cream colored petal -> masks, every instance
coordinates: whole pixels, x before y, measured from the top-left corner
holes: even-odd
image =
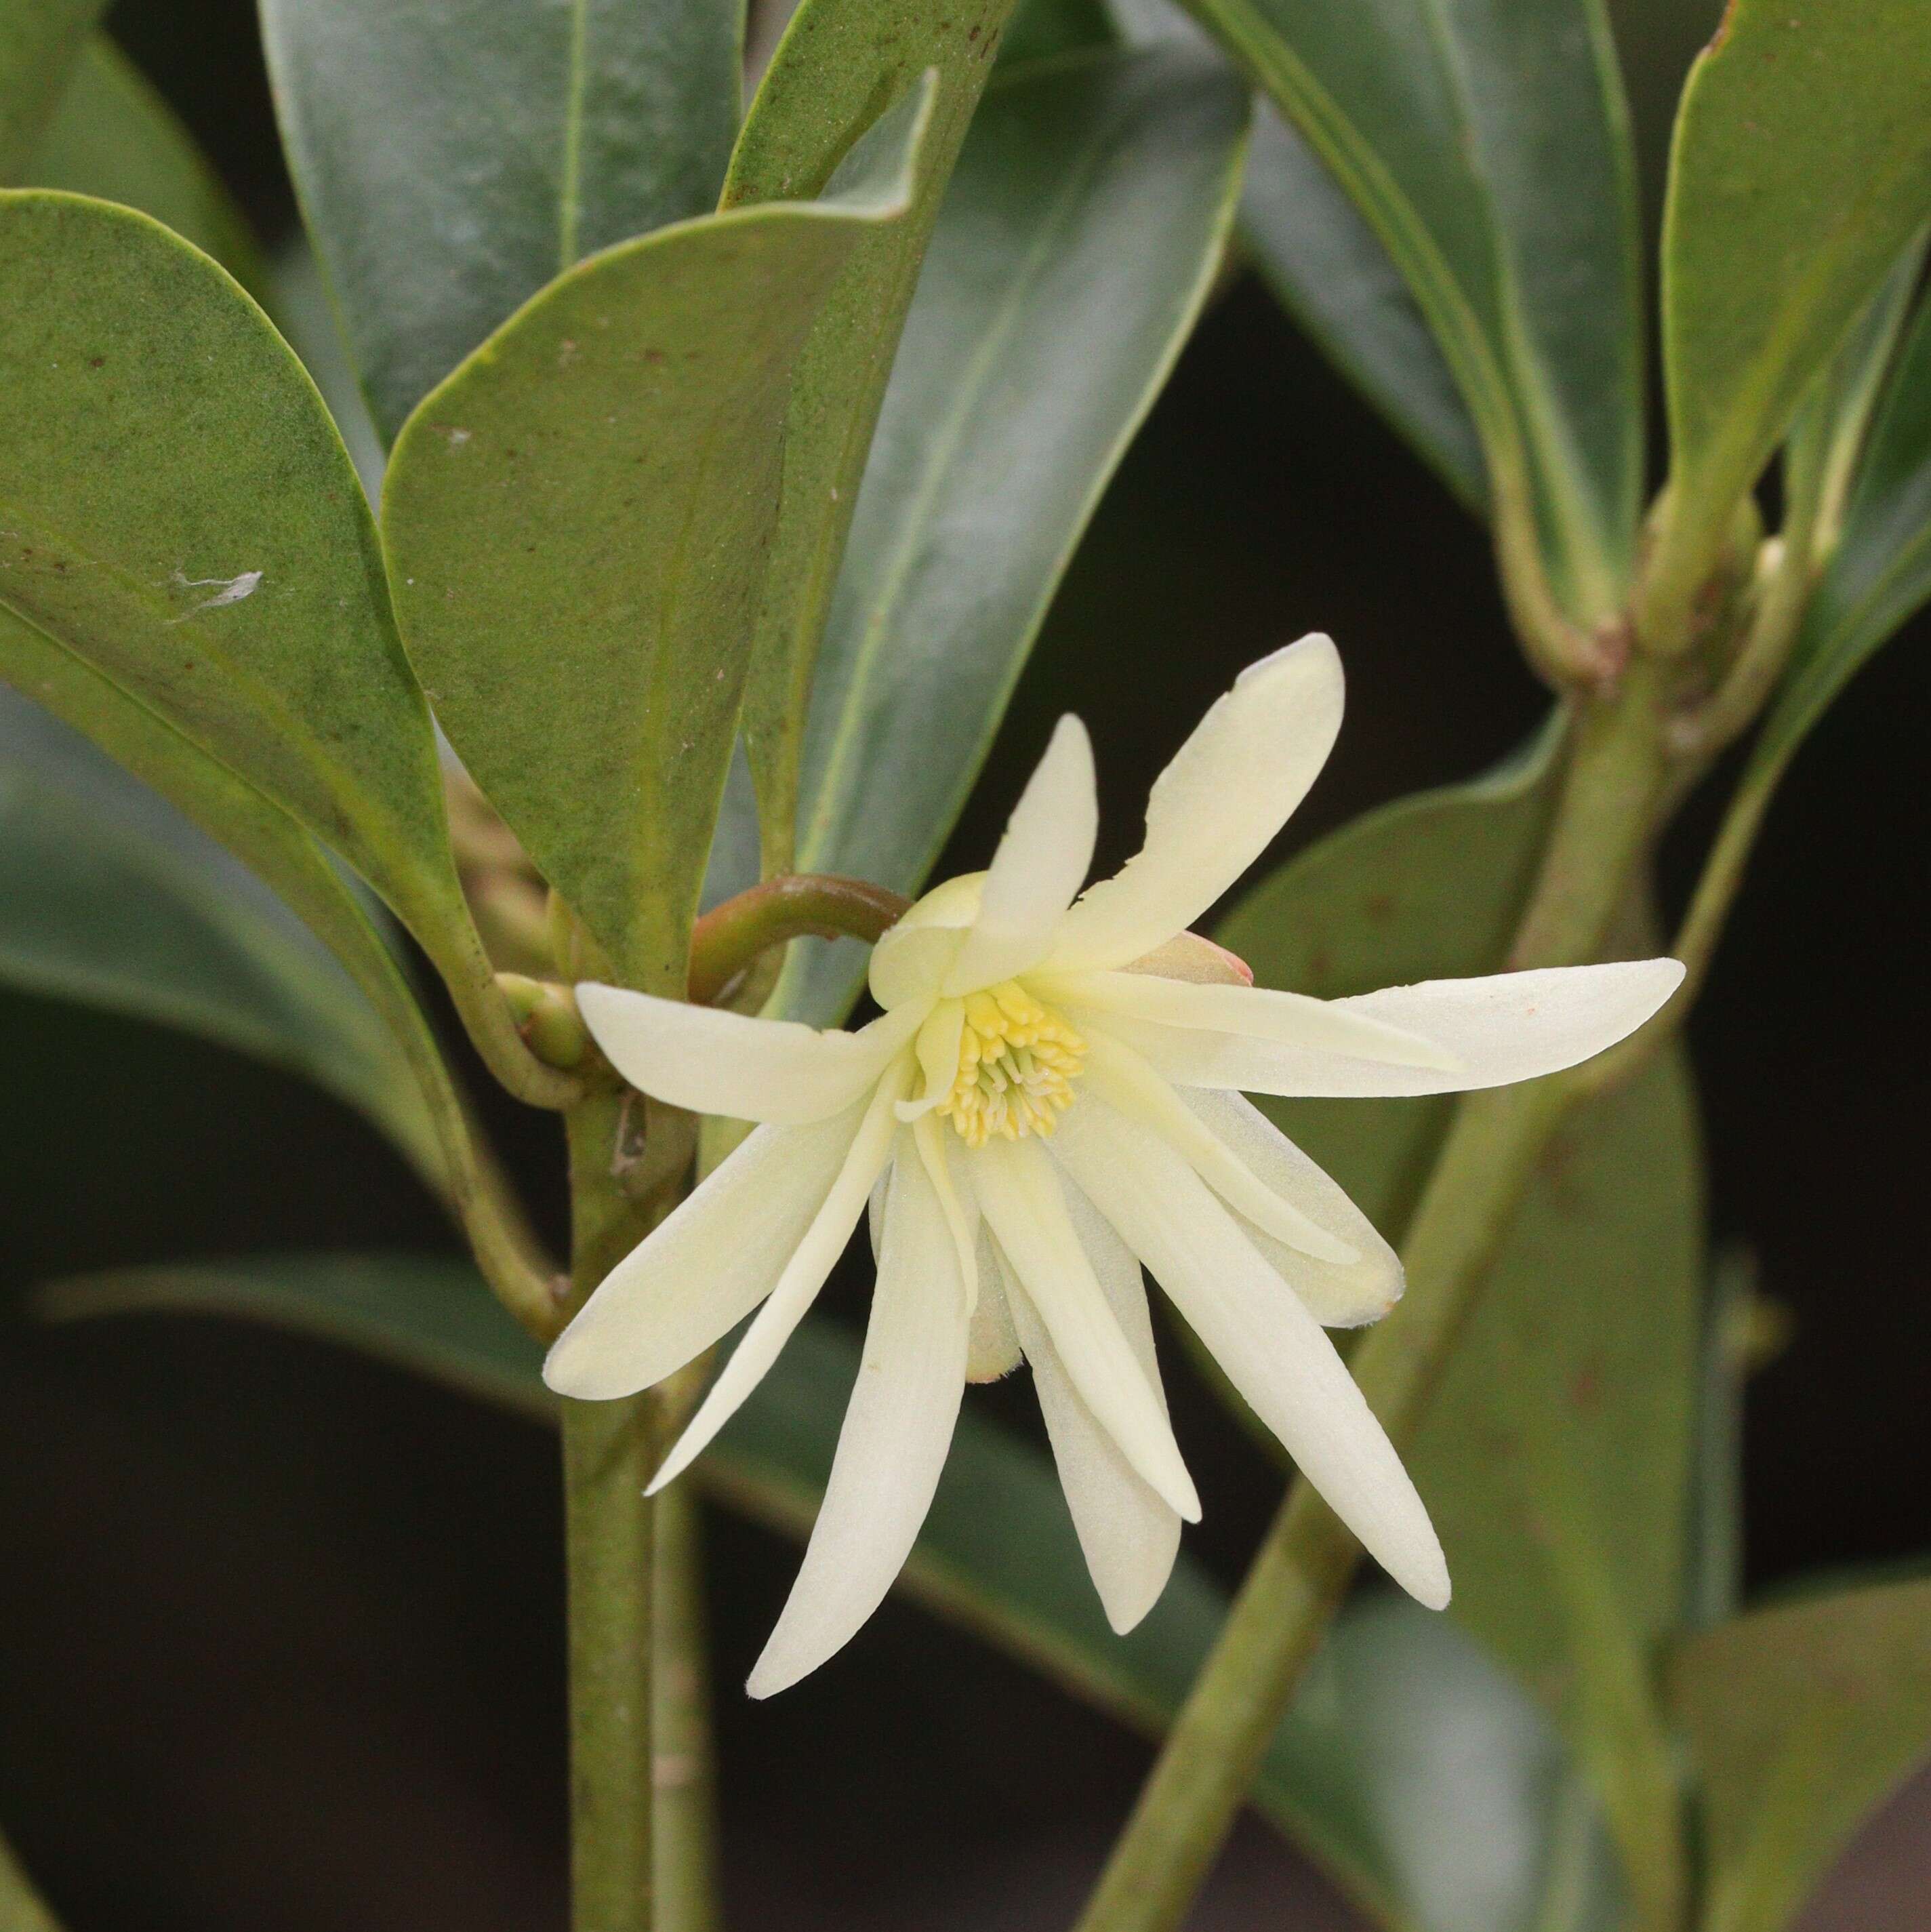
[[[851,1638],[882,1601],[910,1551],[939,1481],[962,1397],[967,1355],[967,1319],[951,1232],[922,1162],[901,1157],[892,1168],[881,1258],[859,1374],[844,1417],[829,1481],[798,1577],[778,1623],[746,1685],[750,1696],[761,1698],[784,1689],[818,1666]]]
[[[756,1018],[590,982],[576,988],[579,1007],[594,1040],[626,1081],[643,1093],[692,1112],[781,1125],[802,1125],[827,1118],[859,1102],[875,1084],[890,1060],[910,1042],[922,1016],[909,1007],[885,1016],[856,1033],[817,1030],[796,1023]]]
[[[1333,1002],[1333,1006],[1428,1039],[1463,1065],[1459,1075],[1303,1048],[1238,1034],[1165,1025],[1122,1016],[1105,1016],[1104,1024],[1177,1085],[1297,1096],[1363,1097],[1468,1090],[1536,1078],[1585,1061],[1631,1034],[1664,1004],[1683,977],[1680,963],[1666,958],[1423,982]]]
[[[928,1003],[938,997],[940,986],[978,913],[986,875],[982,872],[955,876],[922,896],[875,944],[870,961],[868,983],[874,999],[887,1012],[907,1002]]]
[[[1161,1400],[1150,1384],[1106,1299],[1069,1217],[1060,1180],[1044,1150],[1031,1140],[1010,1143],[996,1140],[973,1153],[973,1191],[1001,1250],[1041,1318],[1075,1388],[1135,1469],[1188,1521],[1199,1520],[1198,1500],[1172,1436]]]
[[[1358,1250],[1313,1221],[1291,1201],[1269,1189],[1182,1100],[1177,1093],[1132,1050],[1096,1028],[1087,1033],[1087,1052],[1083,1085],[1121,1112],[1144,1124],[1178,1151],[1235,1211],[1280,1241],[1318,1261],[1345,1266],[1360,1259]]]
[[[948,1136],[937,1120],[928,1115],[919,1118],[911,1130],[914,1146],[937,1199],[953,1240],[968,1316],[976,1308],[979,1290],[976,1256],[979,1211],[969,1190],[957,1186],[955,1172],[947,1152]]]
[[[693,1418],[649,1486],[652,1494],[675,1478],[701,1453],[762,1378],[812,1304],[867,1207],[868,1196],[889,1157],[900,1130],[892,1108],[904,1084],[906,1070],[898,1068],[883,1082],[865,1112],[850,1148],[817,1214],[778,1276],[769,1296],[742,1336]]]
[[[1350,1055],[1450,1074],[1460,1072],[1460,1063],[1436,1041],[1360,1014],[1349,1001],[1327,1001],[1300,994],[1234,985],[1189,983],[1138,972],[1093,972],[1028,975],[1040,998],[1060,1007],[1185,1028],[1231,1034],[1294,1048]]]
[[[718,1341],[765,1298],[817,1215],[858,1135],[863,1106],[805,1128],[757,1128],[636,1250],[617,1264],[552,1346],[544,1367],[544,1381],[558,1393],[583,1400],[628,1396],[662,1380]]]
[[[888,1012],[904,1006],[925,1006],[938,997],[943,982],[965,941],[965,931],[935,926],[912,931],[898,937],[895,926],[883,935],[874,946],[868,970],[868,984],[875,1000]]]
[[[964,1001],[944,998],[934,1006],[921,1026],[915,1041],[915,1054],[921,1076],[919,1098],[900,1102],[898,1110],[901,1120],[913,1120],[937,1108],[948,1097],[958,1068],[965,1018]]]
[[[1159,1597],[1171,1574],[1180,1544],[1181,1519],[1167,1502],[1135,1472],[1075,1388],[1042,1321],[1018,1285],[1008,1276],[1006,1285],[1078,1540],[1111,1628],[1122,1634],[1135,1627]],[[1115,1314],[1156,1394],[1162,1393],[1144,1286],[1138,1262],[1076,1190],[1066,1196],[1081,1239]]]
[[[1180,932],[1120,970],[1192,983],[1250,986],[1255,982],[1252,968],[1240,957],[1193,931]]]
[[[985,882],[979,914],[944,982],[944,992],[958,995],[1012,978],[1045,956],[1090,866],[1097,830],[1098,810],[1091,747],[1083,724],[1071,715],[1063,716],[1007,825]]]
[[[1148,1130],[1093,1099],[1069,1111],[1054,1138],[1054,1156],[1150,1270],[1255,1414],[1281,1440],[1303,1473],[1395,1580],[1429,1607],[1442,1607],[1450,1596],[1446,1564],[1426,1510],[1388,1440],[1318,1323],[1240,1232],[1231,1216],[1188,1165]]]
[[[1155,784],[1148,802],[1145,845],[1115,878],[1093,886],[1068,914],[1053,958],[1068,968],[1123,968],[1192,925],[1256,860],[1302,800],[1327,758],[1341,724],[1344,685],[1339,656],[1328,638],[1312,634],[1249,668],[1210,710]]]
[[[1007,1274],[991,1234],[981,1218],[976,1257],[979,1288],[978,1304],[972,1317],[967,1378],[970,1382],[983,1383],[1000,1379],[1021,1365],[1023,1354],[1006,1291]]]
[[[1320,1261],[1279,1241],[1237,1213],[1245,1232],[1324,1327],[1354,1327],[1377,1320],[1392,1307],[1403,1292],[1404,1275],[1399,1258],[1341,1187],[1252,1104],[1237,1094],[1183,1088],[1178,1096],[1242,1163],[1271,1191],[1355,1252],[1358,1258],[1347,1264]]]

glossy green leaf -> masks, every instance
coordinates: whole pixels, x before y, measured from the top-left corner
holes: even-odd
[[[760,811],[764,869],[774,872],[792,867],[802,747],[814,664],[871,438],[929,236],[1013,0],[804,0],[793,15],[751,105],[728,170],[721,206],[729,208],[814,194],[832,176],[881,103],[901,96],[921,74],[932,74],[936,88],[910,208],[904,220],[856,248],[828,298],[799,361],[786,427],[782,505],[758,620],[757,648],[744,694],[743,730]]]
[[[134,65],[103,34],[89,41],[31,164],[31,185],[93,196],[135,208],[160,221],[214,259],[258,297],[265,286],[261,260],[247,223],[189,131]]]
[[[1240,205],[1240,236],[1251,262],[1277,298],[1375,409],[1418,454],[1465,508],[1486,514],[1489,490],[1480,436],[1419,307],[1382,244],[1304,137],[1267,101],[1256,111],[1249,170]]]
[[[1406,281],[1454,376],[1486,452],[1491,496],[1507,546],[1538,547],[1557,597],[1574,616],[1591,620],[1618,608],[1632,566],[1642,478],[1642,347],[1633,168],[1620,80],[1600,0],[1370,0],[1339,8],[1326,0],[1189,0],[1193,10],[1278,103],[1351,196]]]
[[[143,1313],[198,1313],[256,1322],[348,1347],[520,1414],[553,1420],[557,1402],[539,1378],[544,1346],[521,1329],[490,1295],[466,1259],[404,1254],[292,1253],[116,1270],[73,1277],[35,1290],[31,1306],[43,1318],[59,1322]]]
[[[443,1161],[415,1073],[377,1014],[339,962],[258,877],[102,752],[26,698],[0,690],[0,976],[13,986],[187,1030],[284,1067],[334,1093],[382,1126],[419,1169],[441,1184]],[[337,921],[366,920],[305,832],[177,739],[178,760],[198,761],[208,798],[237,833],[253,821],[259,846],[279,845],[284,878],[304,874],[311,902],[339,894]],[[0,612],[0,670],[66,708],[83,680],[100,686],[97,676],[49,644],[36,662],[18,618]],[[111,686],[82,696],[95,711],[117,702]],[[131,730],[142,730],[136,707],[121,699]],[[156,720],[148,728],[157,743],[167,729]]]
[[[1931,596],[1931,303],[1921,303],[1876,411],[1837,544],[1806,618],[1789,670],[1753,752],[1750,778],[1772,779],[1859,668]]]
[[[689,221],[604,252],[553,282],[426,398],[397,439],[384,485],[383,525],[403,635],[446,730],[469,770],[629,984],[681,989],[695,907],[726,774],[785,466],[785,412],[799,352],[843,267],[865,242],[907,216],[933,91],[915,74],[910,88],[868,132],[821,200],[775,202]]]
[[[286,148],[313,237],[328,271],[379,427],[391,437],[417,402],[530,296],[589,253],[709,210],[715,202],[739,117],[743,0],[553,0],[505,7],[500,0],[262,0],[262,31]]]
[[[138,784],[34,707],[4,694],[10,752],[0,781],[19,788],[19,890],[0,896],[0,970],[46,994],[112,1007],[205,1033],[310,1076],[369,1114],[460,1220],[489,1276],[513,1298],[525,1295],[544,1265],[511,1198],[493,1180],[454,1081],[377,911],[297,822],[82,662],[10,612],[0,609],[0,674],[110,756]]]
[[[1713,1870],[1708,1924],[1713,1932],[1777,1932],[1789,1924],[1859,1824],[1931,1751],[1931,1582],[1921,1580],[1867,1587],[1757,1611],[1688,1640],[1676,1650],[1669,1673],[1676,1708],[1695,1753],[1707,1810]]]
[[[1246,117],[1246,90],[1220,62],[1167,48],[1073,56],[1000,81],[986,92],[934,232],[879,422],[814,680],[797,859],[802,869],[852,874],[907,892],[917,889],[961,806],[1053,594],[1095,503],[1192,327],[1231,223]],[[829,1024],[847,1009],[864,969],[842,951],[799,952],[779,997],[784,1011]]]
[[[394,630],[374,526],[353,470],[313,384],[260,310],[220,267],[146,216],[97,201],[37,191],[0,194],[0,273],[10,292],[0,320],[0,599],[286,808],[369,878],[454,977],[466,973],[471,934],[447,841],[438,758],[427,710]]]
[[[1270,1750],[1254,1794],[1258,1806],[1317,1858],[1357,1902],[1395,1932],[1612,1932],[1616,1894],[1599,1827],[1559,1743],[1532,1702],[1450,1624],[1401,1600],[1374,1599],[1343,1616]],[[1185,1555],[1159,1606],[1124,1640],[1108,1630],[1077,1546],[1051,1462],[967,1405],[934,1506],[901,1581],[905,1592],[1136,1728],[1157,1734],[1178,1707],[1226,1612],[1225,1594]],[[308,1256],[129,1270],[73,1279],[37,1292],[37,1312],[60,1321],[149,1312],[200,1312],[266,1322],[357,1348],[527,1415],[554,1413],[537,1372],[542,1352],[487,1299],[462,1264],[398,1256]],[[810,1317],[691,1477],[708,1493],[792,1535],[808,1531],[826,1484],[859,1350],[838,1324]],[[1462,1800],[1450,1827],[1431,1795],[1452,1778]]]
[[[1717,37],[1691,71],[1673,140],[1663,256],[1663,371],[1672,440],[1671,489],[1687,596],[1721,542],[1732,511],[1767,462],[1810,384],[1931,209],[1931,12],[1918,0],[1732,0]]]
[[[1481,440],[1421,311],[1384,245],[1309,142],[1264,95],[1257,100],[1239,215],[1239,240],[1247,259],[1278,300],[1340,371],[1473,513],[1486,514],[1487,482]],[[1132,44],[1213,43],[1171,0],[1113,0],[1112,11]]]
[[[1899,258],[1821,376],[1814,380],[1797,415],[1784,451],[1782,478],[1786,527],[1808,513],[1811,522],[1813,554],[1827,558],[1841,534],[1843,514],[1875,412],[1909,316],[1925,260],[1927,236],[1921,232]]]
[[[1409,1462],[1449,1554],[1457,1616],[1558,1711],[1591,1690],[1570,1549],[1547,1547],[1552,1497],[1561,1495],[1612,1597],[1614,1618],[1644,1639],[1674,1626],[1681,1600],[1692,1391],[1702,1269],[1699,1162],[1694,1111],[1681,1060],[1669,1057],[1571,1118],[1550,1147],[1441,1384]],[[1334,998],[1384,985],[1499,970],[1537,864],[1549,809],[1551,734],[1504,773],[1475,785],[1422,795],[1371,814],[1316,845],[1248,896],[1216,935],[1253,964],[1258,982]],[[1437,1100],[1266,1102],[1270,1114],[1342,1184],[1390,1238],[1399,1238],[1431,1164],[1453,1102]],[[1565,1468],[1548,1467],[1547,1440],[1524,1426],[1524,1410],[1561,1417]]]
[[[105,0],[5,0],[0,5],[0,188],[18,184],[31,170],[33,162],[94,25],[105,10]]]

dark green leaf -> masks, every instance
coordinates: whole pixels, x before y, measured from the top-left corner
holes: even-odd
[[[518,1413],[553,1420],[556,1402],[539,1378],[544,1347],[518,1325],[487,1291],[469,1262],[451,1257],[342,1253],[269,1255],[239,1261],[185,1264],[79,1276],[35,1290],[32,1306],[46,1320],[62,1321],[151,1312],[205,1314],[260,1322],[355,1349]]]
[[[906,216],[932,91],[919,77],[857,146],[825,199],[735,209],[617,246],[568,272],[527,304],[425,400],[398,436],[385,484],[383,515],[398,610],[409,650],[459,754],[547,877],[571,903],[628,984],[682,990],[694,910],[724,784],[779,500],[787,402],[801,346],[853,252]]]
[[[459,1091],[376,912],[296,821],[81,661],[7,611],[0,610],[0,674],[145,783],[125,778],[84,742],[6,693],[8,756],[0,784],[15,788],[15,840],[6,866],[22,883],[0,898],[0,970],[43,992],[112,1007],[201,1031],[309,1076],[370,1114],[463,1224],[493,1280],[520,1288],[539,1262],[507,1195],[492,1184]],[[241,870],[211,840],[244,860],[256,876]]]
[[[440,1182],[442,1161],[415,1075],[381,1019],[340,964],[257,877],[101,752],[25,698],[0,690],[0,976],[14,986],[184,1028],[286,1067],[332,1091],[383,1127],[418,1168]],[[253,820],[260,848],[279,844],[284,876],[304,875],[311,902],[339,895],[337,922],[367,921],[306,833],[211,761],[199,760],[207,796],[227,825],[239,833]],[[0,612],[0,670],[58,702],[79,680],[102,680],[49,644],[36,665],[19,619]],[[130,731],[142,730],[138,709],[121,699]],[[86,700],[94,710],[115,700],[112,687]],[[167,730],[156,720],[148,728],[156,743]],[[176,740],[183,761],[199,756]]]
[[[1385,248],[1303,136],[1282,118],[1271,102],[1263,102],[1255,116],[1249,170],[1240,206],[1240,235],[1253,265],[1279,299],[1344,375],[1423,459],[1462,505],[1480,515],[1487,510],[1487,481],[1480,437],[1426,320]]]
[[[1522,1408],[1561,1416],[1578,1530],[1598,1551],[1617,1616],[1644,1638],[1674,1626],[1680,1602],[1690,1399],[1702,1264],[1696,1126],[1684,1068],[1671,1058],[1573,1118],[1549,1148],[1432,1404],[1410,1462],[1448,1551],[1457,1616],[1555,1708],[1570,1703],[1582,1645],[1573,1591],[1544,1546],[1549,1495],[1567,1477],[1543,1471]],[[1423,795],[1372,814],[1312,848],[1248,896],[1216,935],[1254,965],[1259,982],[1336,997],[1387,984],[1499,970],[1537,861],[1548,811],[1550,736],[1508,772],[1476,785]],[[1452,1101],[1267,1102],[1276,1120],[1335,1176],[1392,1239],[1399,1237],[1426,1175]]]
[[[1784,454],[1783,477],[1786,530],[1810,508],[1814,554],[1828,556],[1841,533],[1843,518],[1873,416],[1907,322],[1924,262],[1926,237],[1921,234],[1900,256],[1822,374],[1812,385],[1794,422]]]
[[[1450,1624],[1402,1600],[1375,1600],[1344,1616],[1270,1750],[1255,1793],[1258,1805],[1317,1857],[1355,1899],[1396,1932],[1611,1932],[1615,1892],[1599,1828],[1558,1742],[1533,1705]],[[1225,1594],[1184,1556],[1160,1604],[1126,1639],[1110,1633],[1092,1589],[1049,1461],[968,1407],[961,1418],[944,1480],[902,1582],[907,1592],[1135,1727],[1157,1733],[1178,1707],[1225,1612]],[[537,1373],[541,1351],[494,1305],[460,1264],[408,1256],[266,1257],[76,1278],[38,1291],[37,1310],[55,1320],[144,1312],[199,1312],[267,1322],[356,1348],[529,1415],[553,1412]],[[824,1488],[859,1351],[836,1324],[810,1318],[692,1476],[709,1493],[793,1535],[808,1532]],[[1461,1802],[1451,1831],[1433,1794],[1452,1778]]]
[[[193,136],[133,64],[103,35],[96,35],[87,46],[31,165],[32,185],[85,194],[130,206],[153,217],[213,257],[259,297],[264,285],[259,254],[247,224]]]
[[[47,128],[53,118],[91,31],[105,8],[105,0],[8,0],[0,8],[0,188],[16,184],[29,173]]]
[[[814,194],[831,178],[883,102],[900,98],[923,72],[937,77],[931,122],[921,146],[913,200],[904,220],[856,248],[829,296],[799,361],[787,423],[782,500],[744,703],[744,732],[760,809],[765,869],[781,872],[793,865],[801,758],[813,670],[872,434],[926,244],[1013,0],[802,0],[754,96],[730,165],[722,204],[726,208]]]
[[[1733,510],[1762,470],[1811,383],[1931,210],[1931,10],[1915,0],[1732,0],[1717,38],[1691,72],[1674,135],[1663,249],[1663,338],[1666,386],[1672,439],[1671,491],[1687,583],[1718,550]]]
[[[473,976],[473,940],[448,848],[438,758],[427,710],[394,632],[375,530],[355,474],[314,388],[260,310],[215,263],[146,216],[97,201],[36,191],[0,194],[0,274],[10,292],[0,322],[0,599],[297,817],[376,884],[453,979]]]
[[[1840,536],[1806,619],[1788,675],[1753,752],[1750,778],[1771,782],[1854,674],[1931,595],[1931,302],[1924,302],[1903,344],[1870,433]]]
[[[557,0],[536,7],[488,0],[262,0],[263,33],[288,152],[313,238],[328,272],[379,426],[388,437],[423,395],[531,295],[586,254],[712,208],[738,121],[743,0]]]
[[[1192,327],[1231,221],[1246,116],[1246,90],[1221,64],[1180,48],[1072,56],[999,81],[985,96],[934,235],[874,441],[813,686],[797,859],[803,869],[851,874],[910,892],[922,882],[964,800],[1049,602],[1099,496]],[[785,1011],[826,1024],[843,1015],[864,970],[838,951],[799,955],[781,999]]]
[[[1727,1932],[1779,1932],[1791,1922],[1858,1825],[1931,1750],[1931,1582],[1920,1580],[1868,1587],[1759,1611],[1690,1639],[1677,1648],[1670,1673],[1676,1707],[1695,1750],[1707,1805],[1714,1871],[1708,1923]]]
[[[1486,514],[1488,488],[1480,438],[1427,323],[1387,249],[1318,154],[1264,95],[1257,102],[1239,217],[1240,240],[1249,261],[1277,298],[1342,373],[1472,512]],[[1169,0],[1114,0],[1113,10],[1135,45],[1174,41],[1211,46],[1207,35]]]
[[[1405,279],[1454,376],[1485,449],[1494,512],[1510,549],[1539,547],[1558,598],[1574,616],[1591,621],[1618,608],[1631,568],[1642,473],[1641,350],[1633,169],[1619,77],[1600,0],[1368,0],[1339,8],[1325,0],[1190,0],[1190,7],[1280,105],[1352,198]]]

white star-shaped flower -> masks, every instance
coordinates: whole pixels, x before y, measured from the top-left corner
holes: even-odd
[[[758,1310],[652,1486],[683,1471],[748,1396],[805,1315],[871,1203],[878,1270],[861,1369],[800,1576],[747,1688],[766,1696],[806,1675],[849,1640],[883,1598],[912,1545],[938,1482],[965,1384],[1030,1363],[1078,1538],[1111,1623],[1130,1629],[1159,1596],[1198,1498],[1168,1423],[1141,1269],[1150,1271],[1261,1420],[1391,1576],[1429,1606],[1447,1602],[1448,1572],[1426,1509],[1324,1330],[1378,1318],[1402,1292],[1398,1258],[1336,1185],[1240,1095],[1406,1096],[1498,1086],[1567,1068],[1623,1039],[1668,999],[1683,969],[1667,958],[1429,982],[1331,1001],[1253,987],[1240,962],[1188,930],[1261,854],[1325,763],[1342,716],[1342,673],[1333,644],[1316,635],[1252,666],[1210,711],[1152,790],[1144,848],[1117,875],[1084,892],[1098,820],[1091,752],[1078,720],[1063,718],[985,874],[952,879],[925,896],[874,947],[869,982],[883,1016],[855,1032],[822,1031],[589,984],[577,993],[591,1034],[628,1082],[670,1105],[762,1124],[600,1287],[553,1348],[544,1372],[553,1389],[579,1399],[625,1396],[676,1371]]]

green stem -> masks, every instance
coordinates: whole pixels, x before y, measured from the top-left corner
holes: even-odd
[[[714,1004],[731,992],[734,984],[761,955],[803,936],[834,939],[848,934],[873,944],[907,910],[910,902],[886,888],[838,874],[782,874],[774,877],[723,902],[697,922],[692,935],[687,996],[694,1004]]]
[[[715,1766],[710,1716],[710,1686],[705,1636],[698,1507],[689,1484],[670,1485],[658,1502],[655,1547],[655,1858],[658,1932],[716,1932],[719,1924]]]
[[[1169,1932],[1179,1925],[1226,1837],[1274,1732],[1344,1594],[1360,1555],[1351,1535],[1306,1482],[1297,1480],[1263,1542],[1215,1646],[1171,1732],[1080,1924],[1080,1932]],[[1352,1361],[1357,1383],[1399,1448],[1410,1442],[1540,1156],[1573,1098],[1558,1078],[1472,1094],[1460,1106],[1403,1245],[1408,1291],[1396,1311],[1367,1334]],[[1646,854],[1665,777],[1660,702],[1653,667],[1637,661],[1615,692],[1587,702],[1538,882],[1519,930],[1512,962],[1517,966],[1581,963],[1596,954]]]
[[[653,1505],[644,1494],[660,1450],[659,1402],[651,1393],[610,1402],[565,1401],[562,1406],[568,1596],[574,1932],[652,1932]],[[626,1193],[619,1182],[623,1110],[620,1094],[600,1091],[567,1114],[573,1219],[572,1298],[579,1306],[613,1265],[646,1234],[657,1214]]]
[[[0,1932],[61,1932],[61,1928],[4,1837],[0,1837]]]

